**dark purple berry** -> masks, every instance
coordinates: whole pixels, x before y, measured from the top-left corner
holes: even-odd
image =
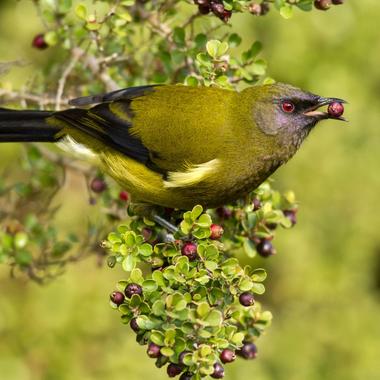
[[[159,358],[161,355],[160,351],[161,347],[157,345],[156,344],[151,342],[151,344],[150,342],[147,349],[147,353],[150,358]]]
[[[219,363],[215,363],[214,366],[214,371],[210,376],[214,378],[219,379],[224,377],[224,367]]]
[[[91,182],[90,187],[93,192],[98,193],[102,193],[105,189],[106,191],[107,186],[104,180],[100,178],[94,178]]]
[[[232,212],[229,208],[225,207],[221,207],[216,209],[216,212],[220,218],[227,219],[231,218],[232,216]]]
[[[262,205],[261,206],[261,202],[258,198],[254,198],[252,202],[253,207],[253,211],[256,211],[260,209]]]
[[[332,3],[335,5],[340,5],[344,4],[344,0],[332,0]]]
[[[325,11],[329,9],[330,8],[332,4],[332,0],[315,0],[314,2],[314,6],[316,9]]]
[[[132,318],[130,322],[130,326],[133,331],[137,333],[141,330],[140,329],[137,323],[137,318]]]
[[[256,248],[259,255],[263,257],[268,257],[274,255],[276,252],[272,244],[269,240],[265,239],[264,239],[260,241]]]
[[[287,217],[290,221],[293,227],[297,222],[297,211],[296,209],[292,209],[290,210],[284,210],[283,212],[285,217]]]
[[[193,376],[193,374],[189,372],[185,372],[180,376],[179,380],[192,380]]]
[[[257,348],[255,344],[253,343],[244,343],[244,344],[240,350],[238,351],[238,355],[246,359],[252,359],[256,358],[257,354]]]
[[[211,232],[210,239],[215,240],[217,240],[221,238],[224,232],[224,230],[222,226],[215,224],[211,224],[210,228]]]
[[[240,294],[239,299],[240,304],[247,307],[253,305],[255,300],[253,294],[249,292],[244,292]]]
[[[32,42],[32,45],[34,48],[42,50],[48,48],[48,45],[45,40],[44,34],[39,34],[35,36]]]
[[[115,304],[118,306],[122,304],[123,303],[125,298],[122,292],[115,291],[110,294],[110,300]]]
[[[215,2],[211,2],[211,9],[214,14],[220,17],[222,17],[224,14],[224,5],[221,3]]]
[[[174,377],[178,375],[182,372],[183,368],[183,367],[177,364],[171,363],[170,363],[167,368],[167,373],[169,377]]]
[[[344,111],[344,107],[342,103],[338,102],[332,102],[328,107],[328,113],[331,117],[336,118],[338,118],[343,115]]]
[[[225,349],[221,352],[220,356],[220,360],[223,362],[221,363],[229,363],[234,361],[236,357],[235,352],[229,349]]]
[[[142,287],[139,285],[134,283],[130,283],[132,284],[127,285],[124,292],[126,296],[126,297],[131,298],[134,294],[141,295],[142,295]]]
[[[189,261],[194,261],[198,257],[197,252],[197,246],[195,243],[189,242],[185,242],[182,247],[181,250],[182,255],[188,257]]]
[[[145,227],[142,230],[142,236],[143,236],[145,241],[149,241],[151,239],[153,232],[151,228]]]
[[[205,15],[209,13],[210,11],[210,6],[208,4],[204,5],[201,5],[201,3],[198,7],[199,13],[203,15]]]

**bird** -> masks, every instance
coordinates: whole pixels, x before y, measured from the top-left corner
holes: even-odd
[[[57,143],[66,149],[71,149],[85,158],[94,162],[132,195],[132,200],[138,203],[188,210],[198,204],[206,208],[214,208],[236,201],[255,189],[298,151],[302,143],[319,122],[326,119],[346,120],[342,117],[344,100],[319,96],[285,83],[274,83],[248,87],[241,92],[213,87],[195,87],[180,85],[147,85],[122,89],[103,94],[81,97],[68,101],[71,107],[61,111],[15,110],[0,108],[0,142],[46,142]],[[328,106],[328,112],[320,109],[324,106]]]

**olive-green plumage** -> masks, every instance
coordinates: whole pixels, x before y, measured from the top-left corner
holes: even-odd
[[[240,92],[211,88],[174,85],[136,87],[97,96],[74,99],[71,104],[82,107],[58,112],[20,111],[0,110],[0,141],[41,141],[70,142],[79,151],[97,160],[101,167],[127,190],[131,193],[134,200],[169,207],[188,209],[197,204],[214,207],[236,200],[255,188],[296,152],[302,142],[318,121],[330,117],[327,113],[316,111],[318,107],[338,99],[322,98],[288,85],[275,84],[251,87]],[[81,108],[94,103],[98,104],[89,109]]]

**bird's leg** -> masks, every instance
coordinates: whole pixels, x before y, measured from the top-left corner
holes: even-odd
[[[178,232],[178,228],[176,226],[169,222],[165,219],[158,215],[153,213],[152,216],[154,221],[162,227],[166,229],[167,231],[172,233],[173,235]]]
[[[132,212],[138,215],[147,217],[147,218],[151,219],[159,225],[165,229],[171,234],[175,234],[179,231],[177,227],[162,217],[157,214],[158,211],[156,207],[154,206],[149,205],[145,203],[133,203],[131,206]]]

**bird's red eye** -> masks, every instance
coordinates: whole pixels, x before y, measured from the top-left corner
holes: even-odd
[[[283,102],[281,106],[282,106],[282,110],[287,113],[292,113],[294,111],[295,107],[293,103],[288,101],[284,101],[286,102]]]

